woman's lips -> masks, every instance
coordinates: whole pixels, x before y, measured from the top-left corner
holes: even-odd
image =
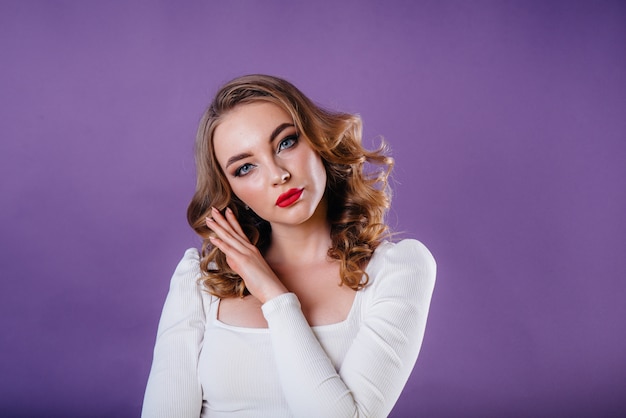
[[[275,204],[280,207],[286,207],[291,205],[297,201],[300,197],[303,191],[303,189],[292,188],[279,196]]]

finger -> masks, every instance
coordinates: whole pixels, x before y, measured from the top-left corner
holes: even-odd
[[[232,254],[234,250],[233,251],[232,247],[223,240],[218,237],[214,236],[210,236],[209,238],[210,242],[227,256],[227,261],[229,257],[229,254]]]
[[[229,267],[242,277],[245,281],[246,274],[245,269],[241,263],[243,262],[245,265],[245,262],[250,260],[250,257],[245,256],[230,245],[224,241],[217,237],[211,236],[209,239],[213,245],[226,255],[226,261]]]
[[[233,212],[230,208],[226,208],[226,218],[229,222],[231,226],[241,237],[246,239],[247,240],[248,240],[238,221]]]
[[[223,240],[216,236],[209,236],[209,239],[213,245],[217,247],[221,250],[227,246],[227,244],[225,244]]]
[[[237,240],[228,234],[224,236],[217,235],[209,236],[209,240],[217,247],[228,256],[229,254],[234,256],[234,253],[242,253],[245,251],[245,247]]]
[[[232,235],[236,235],[236,233],[228,221],[224,217],[216,208],[212,207],[211,210],[211,216],[209,219],[213,221],[213,225],[211,228],[214,230],[220,230],[227,233]]]
[[[240,252],[244,252],[246,250],[246,246],[247,242],[237,235],[235,231],[228,225],[225,219],[216,219],[217,214],[216,217],[207,217],[206,220],[207,227],[213,231],[221,241],[226,243],[229,245],[229,249],[235,249]],[[223,248],[217,247],[221,249]]]
[[[205,219],[207,227],[213,231],[216,235],[222,239],[227,239],[233,236],[234,231],[232,231],[232,228],[225,228],[223,224],[224,223],[220,224],[219,220],[214,217],[206,217]]]
[[[236,218],[230,209],[227,209],[226,213],[227,217],[224,217],[216,208],[212,208],[213,217],[217,224],[225,231],[242,244],[248,244],[249,242],[248,238],[243,232]]]

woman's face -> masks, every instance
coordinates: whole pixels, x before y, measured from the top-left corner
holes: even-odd
[[[283,225],[299,225],[308,221],[316,214],[315,219],[325,219],[325,213],[319,213],[318,209],[323,198],[326,185],[326,172],[320,155],[312,149],[307,140],[299,135],[289,114],[273,103],[263,101],[239,105],[227,113],[214,131],[213,144],[215,155],[235,195],[259,216],[274,226]]]

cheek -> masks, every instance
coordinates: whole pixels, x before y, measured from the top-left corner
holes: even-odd
[[[249,204],[251,200],[254,200],[254,188],[245,182],[230,182],[231,192],[236,196],[242,201],[246,204]]]
[[[319,180],[319,183],[323,183],[325,189],[326,179],[326,171],[323,163],[319,155],[315,154],[309,157],[306,165],[307,167],[307,171],[312,174],[313,177]]]

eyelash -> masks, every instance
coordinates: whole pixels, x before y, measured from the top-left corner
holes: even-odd
[[[291,148],[297,144],[299,138],[299,134],[295,134],[288,136],[281,140],[278,146],[278,150],[277,151],[279,152],[283,150]],[[288,141],[293,141],[292,144],[285,148],[281,148],[282,145]]]
[[[293,148],[297,143],[299,138],[299,134],[295,134],[286,137],[280,141],[278,146],[277,153],[278,153],[287,149]],[[250,171],[251,168],[253,168],[253,164],[249,163],[246,163],[241,166],[237,168],[234,174],[235,177],[241,177],[247,175]],[[286,142],[290,142],[287,147],[281,148]],[[249,169],[245,173],[243,172],[246,168]]]
[[[248,163],[246,163],[241,166],[242,167],[237,168],[234,174],[235,177],[239,177],[247,175],[249,173],[249,169],[247,172],[243,173],[242,172],[246,167],[250,167],[251,170],[252,164]]]

